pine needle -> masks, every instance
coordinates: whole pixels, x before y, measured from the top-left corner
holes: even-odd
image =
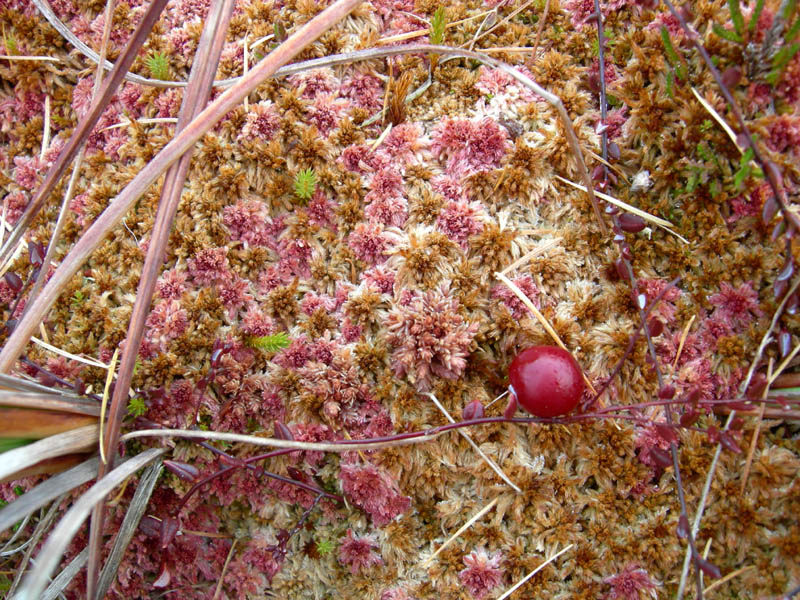
[[[439,554],[446,548],[456,539],[474,524],[478,520],[490,511],[498,502],[498,498],[495,498],[492,502],[487,505],[472,517],[436,550],[429,558],[425,560],[421,566],[422,569],[426,568],[435,558]]]
[[[508,597],[537,573],[560,556],[572,548],[574,544],[570,544],[537,567],[517,583],[500,596],[497,600],[504,600]]]
[[[749,447],[748,453],[742,476],[742,480],[740,488],[740,494],[744,494],[755,451],[764,414],[766,404],[765,404],[772,379],[773,358],[770,358],[767,369],[768,374],[767,379],[767,384],[762,393],[762,401],[760,405]]]
[[[680,340],[679,344],[673,364],[673,371],[677,366],[678,362],[689,333],[691,327],[693,323],[696,318],[696,315],[692,315],[692,316],[684,328]]]
[[[457,430],[467,441],[473,448],[502,479],[518,493],[522,493],[522,490],[516,485],[510,479],[490,457],[485,454],[464,429]],[[446,409],[431,392],[426,394],[452,424],[456,422]]]
[[[105,465],[106,459],[104,448],[104,437],[105,415],[109,397],[110,387],[113,380],[118,356],[118,348],[115,350],[108,368],[107,374],[101,406],[99,441],[99,447],[101,460]]]
[[[534,257],[544,253],[558,245],[562,238],[558,237],[544,242],[515,261],[503,269],[500,273],[506,275],[510,272],[515,270],[528,262]]]
[[[720,579],[714,582],[703,590],[704,595],[712,591],[718,587],[722,585],[731,579],[739,575],[748,570],[756,568],[754,565],[748,565],[732,572],[726,575]]]

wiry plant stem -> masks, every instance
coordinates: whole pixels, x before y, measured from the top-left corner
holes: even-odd
[[[604,22],[599,0],[594,0],[597,26],[600,91],[601,125],[605,126],[607,115],[607,105],[604,54],[605,49]],[[651,308],[655,303],[651,301],[651,306],[646,310],[637,300],[637,307],[640,315],[641,327],[644,332],[657,377],[659,389],[663,388],[664,383],[662,374],[658,365],[658,359],[647,322],[647,318]],[[679,500],[681,515],[688,522],[689,518],[685,498],[685,491],[683,487],[677,447],[675,443],[670,440],[670,448]],[[694,533],[690,530],[687,535],[689,548],[696,567],[696,576],[695,581],[698,600],[702,600],[703,595],[701,574],[698,564],[698,554],[695,546]],[[632,287],[632,293],[636,298],[637,290],[635,275],[630,261],[620,252],[622,261]],[[601,134],[602,154],[605,163],[608,159],[608,147],[607,132],[604,126]],[[665,408],[666,420],[669,425],[673,425],[672,410],[672,404],[667,404]],[[603,163],[603,174],[604,184],[608,182],[608,166]],[[623,231],[619,226],[618,217],[614,214],[613,219],[616,230]],[[632,337],[628,352],[632,350],[639,333],[638,330],[636,336]],[[665,288],[662,293],[674,285],[676,281]],[[617,367],[621,368],[622,360]]]

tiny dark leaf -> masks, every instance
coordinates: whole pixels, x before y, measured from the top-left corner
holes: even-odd
[[[728,450],[736,454],[741,453],[741,449],[738,444],[734,439],[732,435],[728,432],[722,431],[719,437],[719,441],[722,446]]]
[[[777,212],[778,208],[778,204],[774,197],[775,196],[770,196],[764,203],[762,211],[762,220],[765,225],[771,222],[772,218],[774,217]]]
[[[45,254],[45,250],[43,244],[39,242],[35,242],[31,241],[33,242],[29,242],[28,248],[29,254],[29,261],[32,265],[36,267],[40,267],[43,263],[44,258]]]
[[[609,158],[613,161],[618,161],[621,156],[621,152],[619,146],[614,142],[608,143],[608,154]]]
[[[740,417],[736,416],[731,422],[729,426],[730,430],[738,431],[742,429],[744,425],[745,421]]]
[[[165,517],[161,523],[159,541],[161,549],[166,549],[177,534],[179,527],[177,519],[173,517]]]
[[[273,432],[274,438],[289,441],[293,441],[294,439],[293,435],[290,429],[282,422],[276,420],[274,424],[274,434]]]
[[[681,425],[685,427],[689,427],[695,424],[699,418],[699,414],[694,411],[690,411],[685,413],[680,417],[679,421]]]
[[[747,398],[760,400],[767,385],[766,377],[761,373],[756,373],[747,389],[746,394]]]
[[[649,332],[652,337],[659,337],[664,330],[664,326],[662,321],[656,318],[651,318],[648,323],[648,328]]]
[[[23,282],[21,278],[15,273],[9,271],[5,273],[4,278],[7,284],[11,287],[14,292],[19,292],[23,286]]]
[[[618,220],[620,228],[629,233],[637,233],[643,230],[646,226],[646,221],[639,216],[628,212],[624,212],[618,216]]]
[[[141,532],[150,537],[156,537],[160,536],[161,522],[153,516],[147,515],[140,520],[139,527]]]
[[[469,403],[465,406],[462,412],[462,420],[467,421],[482,418],[485,414],[484,406],[477,398]]]
[[[621,259],[617,259],[615,262],[615,267],[618,274],[621,279],[626,280],[628,279],[628,271],[625,265],[625,262]]]
[[[674,429],[670,426],[665,424],[655,424],[654,427],[659,436],[665,441],[671,444],[677,443],[679,440],[678,436]]]
[[[200,474],[197,468],[190,464],[178,461],[164,460],[163,465],[171,472],[180,478],[190,482],[194,482],[198,479]]]
[[[720,570],[717,566],[710,562],[705,560],[699,556],[696,556],[695,559],[697,567],[706,575],[714,579],[719,579],[722,575]]]
[[[300,470],[291,466],[287,466],[287,472],[291,478],[295,480],[304,482],[307,480],[307,476]]]
[[[512,392],[509,396],[509,400],[507,405],[504,411],[504,417],[508,419],[513,418],[517,412],[518,408],[518,403],[516,395]]]
[[[673,398],[676,392],[675,386],[671,384],[667,384],[658,391],[658,395],[659,399],[665,400]]]
[[[654,447],[650,449],[650,455],[658,467],[665,469],[672,466],[672,460],[671,455],[668,451],[658,447]]]
[[[722,80],[725,86],[730,89],[736,86],[740,81],[742,77],[742,70],[738,67],[728,67],[722,74]]]

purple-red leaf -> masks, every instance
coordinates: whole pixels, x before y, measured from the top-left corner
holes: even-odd
[[[157,537],[160,535],[161,527],[161,522],[153,516],[147,515],[140,520],[139,527],[141,532],[150,537]]]
[[[293,435],[290,429],[282,422],[276,420],[274,423],[274,434],[273,432],[274,438],[289,441],[293,441],[294,439]]]
[[[643,230],[646,226],[645,220],[638,216],[630,213],[625,212],[620,214],[618,218],[619,225],[622,230],[631,233],[637,233]]]
[[[666,400],[670,399],[674,397],[676,390],[673,384],[668,384],[659,389],[658,394],[659,399]]]
[[[699,414],[692,410],[681,415],[679,421],[680,424],[685,427],[689,427],[695,424],[699,418]]]
[[[194,482],[198,479],[200,474],[198,469],[192,465],[182,462],[170,460],[164,460],[163,465],[171,472],[180,478],[190,482]]]
[[[698,568],[705,574],[710,577],[714,579],[718,579],[722,577],[721,571],[717,566],[710,562],[705,560],[699,556],[695,556],[695,560]]]
[[[165,561],[162,561],[161,568],[159,574],[157,578],[153,583],[153,587],[158,589],[162,589],[167,587],[170,583],[171,577],[170,571]]]
[[[287,471],[290,477],[294,480],[304,482],[308,479],[305,473],[298,469],[291,466],[287,466]]]
[[[45,250],[43,244],[39,242],[29,242],[28,248],[29,254],[29,262],[35,267],[40,267],[43,263],[44,258],[45,254]]]
[[[11,287],[14,292],[19,292],[23,286],[23,282],[21,278],[15,273],[9,271],[5,273],[4,278],[7,284]]]
[[[663,332],[664,328],[663,322],[656,318],[651,318],[648,323],[648,328],[649,332],[652,337],[658,337]]]
[[[732,435],[728,432],[722,431],[719,437],[719,441],[722,446],[728,450],[732,452],[737,454],[741,453],[741,449],[738,444],[734,439]]]
[[[762,220],[765,225],[769,223],[775,215],[779,207],[777,202],[774,196],[770,196],[764,203],[762,211]]]
[[[657,447],[652,447],[650,450],[650,455],[658,467],[665,468],[672,466],[672,461],[671,454],[667,451],[661,448]]]
[[[462,420],[467,421],[482,418],[485,414],[484,406],[477,398],[469,403],[465,406],[462,412]]]
[[[179,527],[177,519],[173,517],[167,517],[162,520],[160,530],[160,545],[161,549],[166,549],[177,534]]]
[[[728,68],[723,72],[721,76],[723,84],[729,89],[733,88],[738,84],[742,77],[742,72],[740,68],[734,66]]]
[[[617,259],[614,264],[617,272],[620,278],[627,281],[629,275],[625,263],[622,259]]]
[[[761,373],[756,373],[746,391],[746,396],[751,399],[760,400],[767,385],[766,377]]]
[[[676,444],[679,440],[678,436],[674,429],[670,426],[665,424],[654,424],[654,427],[660,438],[671,444]]]
[[[508,419],[513,418],[516,413],[518,409],[518,403],[516,395],[513,392],[509,394],[509,400],[507,405],[504,411],[504,417]]]

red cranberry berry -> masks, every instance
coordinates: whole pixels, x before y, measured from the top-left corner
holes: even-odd
[[[567,414],[575,408],[582,396],[584,385],[581,369],[569,352],[554,346],[535,346],[525,350],[516,356],[509,367],[510,393],[515,395],[520,405],[528,412],[538,417],[549,418]]]

